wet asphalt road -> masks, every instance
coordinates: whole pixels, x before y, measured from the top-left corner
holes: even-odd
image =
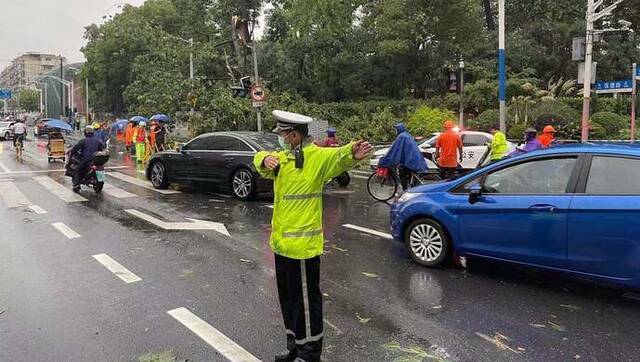
[[[222,361],[226,358],[166,312],[183,306],[256,357],[267,362],[284,347],[284,334],[277,302],[272,255],[267,244],[271,213],[269,194],[245,204],[203,187],[177,188],[180,193],[165,195],[112,176],[107,183],[131,195],[97,195],[85,187],[81,194],[87,201],[67,202],[33,177],[47,177],[70,190],[70,180],[63,176],[61,163],[48,164],[42,143],[28,142],[25,164],[16,164],[9,142],[4,142],[0,159],[0,185],[14,185],[30,202],[47,212],[39,215],[27,203],[13,208],[0,191],[0,361],[134,361],[161,355],[174,357],[179,361]],[[640,294],[546,273],[469,260],[469,268],[424,269],[412,263],[401,243],[343,227],[347,223],[387,233],[389,204],[373,202],[366,193],[365,180],[357,177],[346,190],[329,185],[325,193],[325,225],[326,243],[321,280],[325,309],[325,361],[496,361],[639,360]],[[231,236],[215,231],[168,231],[126,213],[131,208],[168,222],[186,222],[185,217],[223,223]],[[142,280],[126,283],[91,256],[105,253]],[[122,168],[108,170],[144,179],[130,158],[114,152],[109,166]],[[70,239],[51,224],[63,223],[79,236]]]

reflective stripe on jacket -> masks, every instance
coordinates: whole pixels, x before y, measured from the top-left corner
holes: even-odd
[[[498,131],[493,135],[493,139],[490,146],[491,152],[491,160],[499,160],[503,158],[507,152],[508,148],[506,137],[504,133]]]
[[[326,182],[348,170],[353,166],[352,144],[337,148],[321,148],[314,144],[309,144],[303,147],[304,159],[304,165],[302,169],[295,168],[295,156],[289,151],[273,152],[258,152],[254,159],[254,165],[259,173],[265,178],[274,180],[274,205],[270,243],[272,250],[279,255],[294,259],[308,259],[322,254],[324,241],[322,228],[323,208],[323,189]],[[264,159],[270,155],[279,158],[280,165],[277,175],[262,165]]]

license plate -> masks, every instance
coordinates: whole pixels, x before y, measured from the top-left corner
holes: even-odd
[[[103,171],[96,171],[96,175],[97,181],[102,182],[106,181],[105,180],[105,172]]]

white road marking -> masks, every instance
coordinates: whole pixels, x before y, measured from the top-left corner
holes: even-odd
[[[13,208],[32,205],[31,203],[26,197],[18,188],[13,182],[0,182],[0,196],[4,201],[9,208]]]
[[[10,173],[11,171],[4,163],[0,162],[0,170],[1,168],[4,173]]]
[[[352,174],[351,177],[358,179],[364,179],[368,180],[370,176],[363,176],[356,174]]]
[[[257,362],[261,361],[209,324],[194,314],[184,307],[180,307],[166,312],[177,320],[221,354],[228,360],[232,362]]]
[[[138,196],[134,194],[114,186],[108,183],[105,183],[103,188],[103,192],[109,195],[120,199],[127,198],[137,197]]]
[[[127,209],[124,211],[143,220],[151,223],[165,230],[214,230],[227,236],[231,236],[224,224],[210,221],[187,218],[185,218],[191,222],[166,222],[134,209]]]
[[[163,194],[177,194],[181,191],[171,190],[165,190],[157,189],[152,186],[150,182],[139,179],[119,172],[112,173],[107,173],[108,176],[114,177],[129,183]]]
[[[343,227],[370,234],[373,235],[392,240],[393,238],[390,234],[381,232],[374,230],[354,225],[350,224],[344,224]]]
[[[63,223],[59,222],[50,224],[69,239],[80,238],[81,236],[69,227]]]
[[[91,256],[95,259],[106,268],[126,283],[131,283],[141,281],[142,279],[130,271],[112,258],[106,254],[97,254]]]
[[[369,171],[352,170],[351,173],[363,176],[370,176],[372,172],[371,171],[367,172]]]
[[[47,212],[47,211],[40,207],[36,205],[29,205],[29,208],[37,214],[46,214]]]
[[[31,174],[48,173],[59,172],[63,172],[67,171],[63,168],[58,169],[40,170],[18,171],[0,172],[0,175],[12,175]],[[105,169],[123,169],[128,168],[130,167],[124,166],[114,166],[112,167],[105,167]]]
[[[37,182],[49,191],[64,201],[68,203],[75,202],[81,202],[88,201],[87,199],[75,193],[69,188],[66,187],[47,176],[39,176],[32,178]]]

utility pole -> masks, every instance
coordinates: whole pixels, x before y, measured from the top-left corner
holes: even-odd
[[[65,110],[64,103],[64,85],[65,84],[61,83],[60,88],[60,105],[61,109],[60,110],[61,114],[64,114]],[[60,59],[60,78],[64,80],[64,76],[63,59],[62,55],[59,55]]]
[[[630,139],[633,143],[635,140],[635,134],[636,112],[637,90],[637,63],[633,63],[632,70],[632,85],[633,83],[632,92],[632,97],[631,116],[630,135]]]
[[[258,71],[258,64],[257,51],[258,53],[257,46],[257,42],[254,34],[254,38],[252,42],[252,48],[254,68],[254,74],[255,82],[256,86],[261,84]],[[257,114],[257,130],[258,132],[262,132],[263,126],[263,124],[261,112],[261,108],[256,108]]]
[[[581,141],[584,142],[588,141],[590,110],[591,89],[593,45],[594,29],[594,0],[587,0],[586,23],[586,38],[585,61],[584,89],[583,92],[583,105],[581,125]]]
[[[499,0],[499,91],[500,113],[500,131],[506,134],[506,66],[505,33],[505,0]]]
[[[464,127],[464,74],[464,70],[465,64],[463,59],[461,56],[459,64],[460,72],[460,96],[459,117],[459,127],[462,128]]]
[[[43,83],[44,87],[44,117],[47,118],[48,116],[48,97],[47,93],[48,83],[45,82]]]
[[[190,79],[191,91],[193,91],[194,72],[193,53],[193,38],[190,38],[189,40],[190,52],[189,56],[190,66]],[[190,116],[192,117],[194,113],[194,109],[193,102],[190,111]]]

